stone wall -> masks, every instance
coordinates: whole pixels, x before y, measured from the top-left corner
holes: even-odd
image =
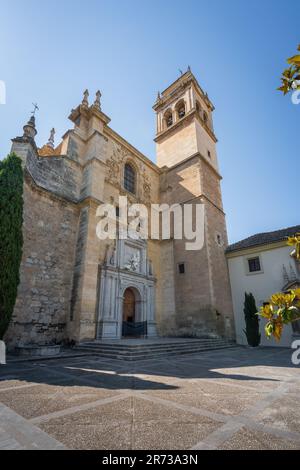
[[[228,272],[225,254],[227,243],[227,237],[225,215],[222,209],[222,201],[220,185],[220,177],[215,169],[208,160],[198,154],[177,164],[171,168],[164,171],[161,177],[161,202],[174,203],[187,203],[195,205],[201,203],[205,204],[205,240],[204,247],[199,251],[187,251],[185,246],[186,240],[172,240],[167,244],[162,242],[160,247],[161,265],[160,273],[161,277],[158,287],[162,314],[161,331],[165,335],[176,335],[199,336],[211,334],[229,337],[233,337],[234,333],[232,307]],[[184,275],[179,272],[179,264],[184,264],[185,268]],[[173,306],[173,310],[167,309],[166,305]]]
[[[66,203],[52,194],[36,187],[30,175],[26,172],[24,187],[24,222],[23,229],[24,239],[23,254],[20,273],[20,282],[17,300],[11,324],[5,338],[10,347],[26,344],[35,343],[47,344],[61,341],[66,338],[66,326],[70,310],[71,289],[74,261],[74,249],[77,229],[78,209],[72,204]]]
[[[67,157],[38,157],[32,149],[28,154],[26,162],[26,167],[33,179],[38,186],[47,190],[70,201],[75,202],[78,200],[82,174],[81,166],[77,163]]]

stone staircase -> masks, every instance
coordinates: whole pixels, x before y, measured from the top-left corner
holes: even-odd
[[[154,340],[144,339],[126,339],[119,341],[97,341],[81,343],[76,348],[76,350],[107,358],[129,361],[135,361],[175,355],[193,354],[205,351],[213,350],[217,350],[235,347],[236,344],[227,340],[218,338],[209,338],[195,339],[162,338]]]

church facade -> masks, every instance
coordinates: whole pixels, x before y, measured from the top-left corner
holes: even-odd
[[[35,144],[36,129],[34,116],[24,127],[23,136],[13,139],[12,151],[22,158],[24,170],[24,242],[20,284],[14,314],[5,340],[11,347],[33,344],[51,344],[73,341],[77,343],[99,339],[114,340],[130,335],[154,336],[218,336],[232,339],[234,335],[233,312],[226,255],[227,239],[225,215],[223,209],[215,137],[212,118],[214,107],[189,69],[158,96],[155,104],[157,160],[156,165],[109,127],[110,119],[102,110],[99,91],[90,106],[87,90],[81,103],[69,116],[74,128],[67,131],[58,146],[54,146],[54,129],[47,144],[40,148]],[[130,204],[140,203],[150,208],[152,204],[203,204],[205,209],[205,235],[203,249],[196,251],[186,251],[184,239],[132,239],[100,240],[97,236],[97,208],[104,203],[114,205],[118,213],[119,196],[126,196]]]

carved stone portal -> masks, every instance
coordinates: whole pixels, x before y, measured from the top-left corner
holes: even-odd
[[[122,330],[124,319],[124,305],[128,305],[124,301],[125,292],[129,289],[135,293],[135,298],[139,300],[135,302],[135,309],[133,317],[135,323],[147,323],[147,327],[148,337],[156,337],[155,306],[155,292],[156,280],[152,273],[152,264],[147,258],[147,242],[143,240],[136,240],[129,239],[125,240],[118,240],[114,257],[114,263],[105,263],[101,268],[101,274],[98,313],[98,322],[97,339],[118,339],[122,338]]]

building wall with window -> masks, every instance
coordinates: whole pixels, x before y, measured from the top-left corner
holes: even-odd
[[[299,280],[300,275],[299,264],[291,256],[291,247],[287,246],[285,240],[266,245],[262,245],[230,252],[227,254],[231,285],[236,332],[236,336],[238,344],[246,345],[247,341],[244,331],[245,327],[244,308],[245,292],[254,294],[256,302],[257,308],[261,307],[269,299],[271,295],[277,292],[283,291],[285,287]],[[293,330],[291,326],[287,326],[284,331],[282,340],[279,344],[272,339],[267,341],[264,331],[265,321],[261,318],[260,326],[262,345],[269,346],[290,347],[294,336]]]

